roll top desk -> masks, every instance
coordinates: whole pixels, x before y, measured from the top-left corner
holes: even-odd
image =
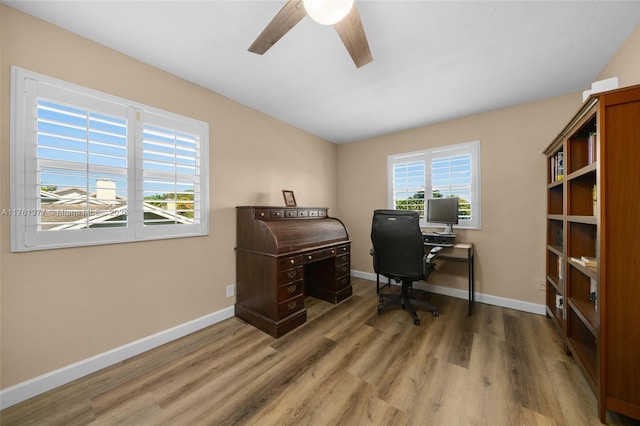
[[[304,302],[304,296],[311,296],[337,304],[352,294],[350,279],[350,242],[346,228],[339,219],[328,217],[328,208],[269,207],[243,206],[237,208],[236,287],[237,291],[235,310],[236,316],[276,338],[281,336],[306,322],[307,314]]]

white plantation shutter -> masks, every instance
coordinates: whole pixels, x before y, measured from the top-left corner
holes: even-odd
[[[128,160],[127,137],[127,118],[114,116],[62,104],[40,98],[37,101],[37,141],[38,187],[41,194],[39,207],[44,213],[36,216],[39,230],[53,231],[72,228],[71,223],[77,229],[99,226],[98,222],[92,222],[92,218],[107,210],[107,206],[116,207],[125,213],[127,205],[127,166]],[[110,221],[110,226],[127,226],[127,214],[122,214]],[[63,191],[55,189],[66,187],[76,188],[80,191]],[[68,217],[76,219],[69,222]],[[104,191],[107,186],[111,191]]]
[[[388,156],[388,182],[389,208],[396,209],[408,209],[420,211],[421,226],[431,226],[425,222],[424,205],[425,198],[449,197],[455,196],[460,198],[459,211],[459,223],[456,227],[476,229],[480,229],[480,194],[479,141]]]
[[[425,162],[421,155],[418,160],[412,160],[411,157],[399,159],[399,161],[393,163],[392,176],[393,180],[392,191],[393,200],[392,205],[394,209],[411,210],[417,210],[422,220],[424,216],[425,173],[426,171]],[[421,193],[422,199],[419,198]]]
[[[12,174],[11,209],[6,214],[11,216],[12,251],[23,251],[72,246],[203,235],[207,233],[208,124],[13,67],[12,72],[12,124],[11,128]]]
[[[170,117],[146,112],[142,114],[142,121],[141,125],[142,141],[139,170],[142,171],[140,190],[144,208],[143,216],[144,234],[149,235],[157,235],[163,233],[166,225],[172,225],[181,229],[192,228],[195,232],[203,227],[203,219],[205,215],[203,199],[203,171],[201,166],[203,162],[202,129],[198,124],[181,122]],[[164,214],[158,214],[158,209],[164,210]],[[155,225],[165,225],[153,229]]]

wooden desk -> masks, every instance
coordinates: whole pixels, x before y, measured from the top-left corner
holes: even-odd
[[[474,247],[473,243],[457,243],[452,247],[443,247],[437,254],[436,259],[453,261],[458,262],[463,262],[468,264],[468,314],[471,315],[474,303]],[[425,243],[425,249],[429,250],[438,244]]]
[[[350,279],[350,243],[346,228],[338,219],[328,217],[327,208],[237,207],[236,287],[237,291],[235,310],[236,316],[277,338],[306,322],[307,315],[304,303],[305,295],[322,299],[336,304],[353,294]]]

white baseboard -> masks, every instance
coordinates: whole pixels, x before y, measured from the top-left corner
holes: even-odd
[[[184,336],[234,316],[235,312],[234,305],[221,310],[133,342],[50,372],[7,388],[0,391],[0,409],[4,409],[18,403],[92,373]]]
[[[479,303],[483,303],[517,310],[542,315],[546,315],[545,305],[528,302],[491,295],[475,292],[474,295],[474,300]],[[458,298],[468,300],[468,291],[464,290],[434,285],[422,282],[418,282],[413,285],[416,288],[434,293]],[[376,274],[360,271],[352,270],[351,275],[355,277],[369,280],[376,281]]]
[[[61,368],[7,388],[0,391],[0,409],[4,409],[18,403],[87,375],[189,334],[234,316],[234,305],[224,309],[119,347],[95,356]],[[484,294],[475,292],[475,302],[498,306],[541,315],[546,315],[546,310],[544,304],[538,304]],[[415,283],[416,288],[435,293],[467,300],[468,292],[464,290],[428,284],[423,282]],[[351,276],[372,281],[376,281],[376,274],[352,270]]]

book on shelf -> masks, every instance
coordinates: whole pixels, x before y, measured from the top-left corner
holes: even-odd
[[[597,185],[593,185],[592,190],[593,209],[593,215],[596,216],[597,216]]]
[[[562,256],[558,256],[558,277],[561,281],[564,277],[563,260],[563,258]]]
[[[549,157],[550,165],[550,181],[555,182],[563,179],[564,175],[564,158],[563,151],[558,151],[554,156]]]
[[[556,308],[561,309],[563,309],[564,305],[564,301],[563,296],[556,294]]]
[[[591,132],[588,137],[587,143],[588,151],[588,164],[591,164],[596,161],[596,150],[595,152],[596,146],[596,136],[597,136],[596,132]]]
[[[580,265],[584,267],[590,267],[594,268],[598,266],[597,260],[598,259],[590,257],[582,256],[580,258],[574,257],[570,257],[571,261]]]
[[[559,151],[556,156],[557,158],[557,165],[558,163],[557,170],[557,180],[559,180],[563,179],[564,175],[564,160],[563,151]]]

